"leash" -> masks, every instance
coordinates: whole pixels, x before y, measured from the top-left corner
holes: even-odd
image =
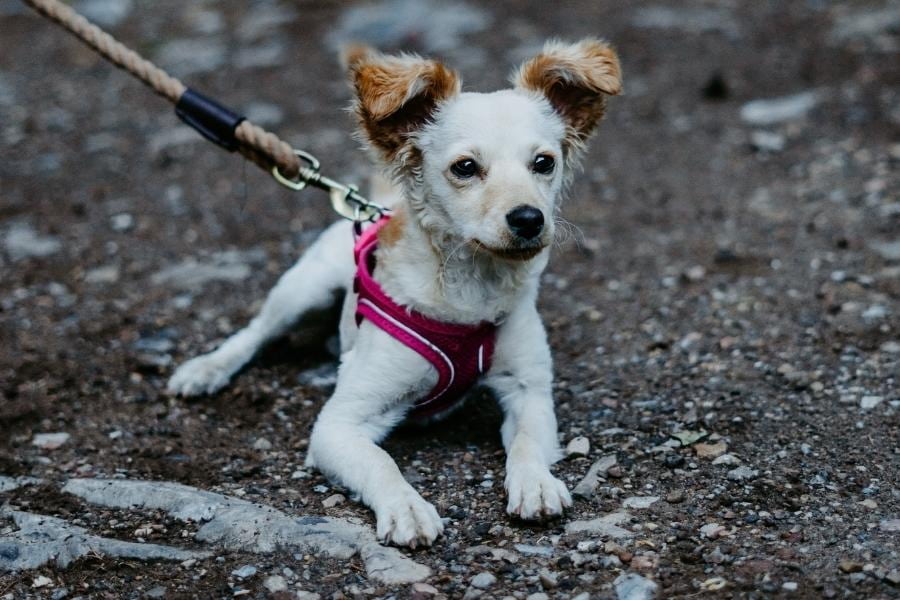
[[[58,0],[22,0],[25,4],[70,32],[109,61],[131,74],[174,105],[177,116],[208,140],[231,152],[237,151],[244,157],[271,174],[278,183],[294,191],[300,191],[311,185],[329,192],[333,209],[341,216],[359,223],[377,220],[390,210],[364,198],[355,185],[341,183],[322,174],[319,161],[309,153],[293,148],[274,134],[252,123],[242,115],[192,89],[120,42],[71,8]]]

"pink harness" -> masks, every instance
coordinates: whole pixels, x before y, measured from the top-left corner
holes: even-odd
[[[377,247],[377,234],[390,218],[385,216],[362,232],[355,245],[354,254],[357,267],[353,290],[358,294],[356,314],[357,326],[365,318],[429,361],[438,372],[438,382],[426,397],[417,401],[408,416],[418,419],[426,418],[454,406],[479,377],[489,369],[494,347],[496,327],[493,323],[485,322],[475,325],[462,325],[437,321],[395,303],[382,289],[372,276],[375,265],[374,251]]]

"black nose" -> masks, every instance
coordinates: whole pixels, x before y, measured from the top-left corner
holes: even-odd
[[[526,205],[521,205],[510,211],[506,216],[507,223],[514,234],[519,237],[530,240],[538,236],[542,231],[544,224],[544,215],[540,210],[534,207]]]

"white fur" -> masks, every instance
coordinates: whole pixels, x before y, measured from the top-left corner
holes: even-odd
[[[507,453],[506,485],[509,513],[528,520],[561,513],[572,502],[565,485],[550,474],[549,466],[560,457],[551,389],[552,367],[546,335],[535,306],[539,276],[546,265],[557,204],[566,175],[562,144],[567,126],[541,95],[516,89],[485,94],[461,93],[444,102],[411,142],[421,151],[422,164],[398,177],[403,190],[395,192],[394,207],[405,214],[402,236],[395,244],[379,247],[376,278],[394,300],[435,318],[459,323],[500,322],[493,364],[484,381],[494,389],[504,413],[502,440]],[[342,353],[337,387],[319,416],[312,431],[307,462],[354,492],[376,513],[378,537],[399,545],[431,544],[444,528],[436,510],[405,481],[393,459],[378,445],[417,400],[437,382],[437,371],[423,358],[366,320],[358,329],[353,321],[355,299],[351,292],[345,302],[341,323]],[[327,305],[336,291],[350,289],[354,271],[350,225],[344,221],[329,228],[272,290],[259,316],[215,351],[184,363],[171,378],[169,390],[186,395],[216,392],[268,341],[284,333],[305,311]],[[505,216],[509,210],[524,203],[541,209],[547,218],[541,242],[544,249],[527,261],[502,258],[489,251],[511,245]],[[477,181],[455,182],[447,168],[460,156],[473,156],[486,171]],[[548,153],[559,159],[551,175],[533,173],[530,166],[537,153]]]

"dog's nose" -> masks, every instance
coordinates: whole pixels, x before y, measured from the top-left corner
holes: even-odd
[[[507,223],[514,234],[521,238],[529,240],[538,236],[543,229],[544,223],[544,215],[540,210],[532,206],[526,205],[521,205],[510,211],[506,216]]]

